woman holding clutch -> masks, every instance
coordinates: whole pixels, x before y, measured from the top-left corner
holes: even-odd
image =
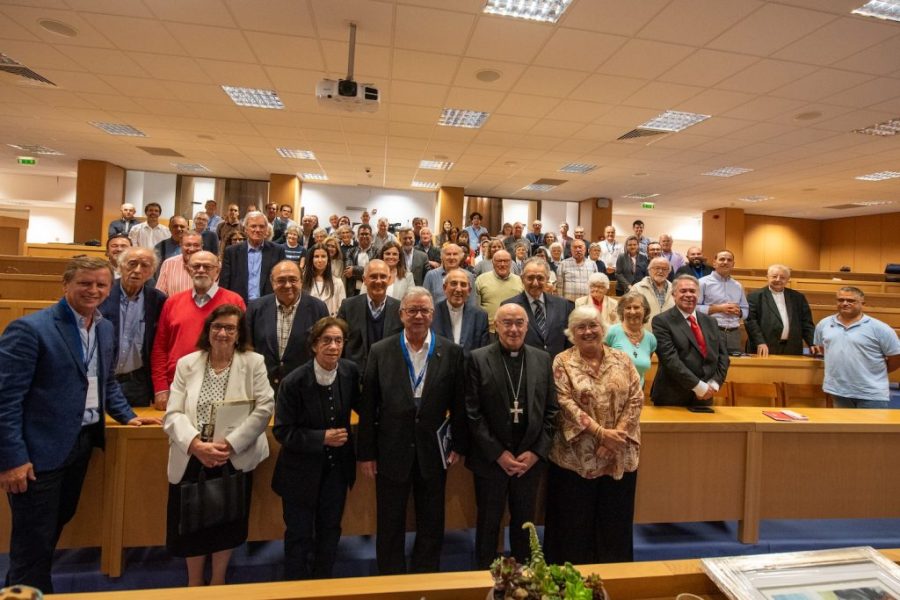
[[[167,548],[172,555],[186,558],[189,586],[202,586],[206,556],[212,554],[211,585],[222,585],[233,548],[246,541],[253,470],[269,453],[265,431],[274,408],[273,391],[269,383],[263,356],[252,352],[243,311],[235,305],[226,304],[216,308],[206,320],[195,352],[182,357],[177,364],[163,427],[170,440],[168,470]],[[201,479],[201,472],[206,483],[216,480],[242,482],[243,498],[233,497],[227,508],[234,508],[235,503],[245,508],[234,519],[223,521],[220,514],[199,513],[203,502],[187,504],[191,491],[202,495],[201,489],[212,489],[215,484],[194,485]],[[224,416],[217,426],[217,415],[220,410]]]

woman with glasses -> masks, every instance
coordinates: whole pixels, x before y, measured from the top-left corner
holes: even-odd
[[[169,493],[168,497],[166,547],[173,556],[186,557],[189,587],[204,585],[204,570],[207,554],[212,556],[210,585],[222,585],[233,549],[247,540],[253,469],[270,454],[265,432],[274,408],[273,391],[269,383],[263,355],[252,352],[243,310],[234,304],[224,304],[214,309],[207,318],[197,344],[197,351],[178,359],[163,427],[170,440],[168,464]],[[202,506],[185,505],[182,488],[197,483],[202,474],[206,481],[241,475],[243,500],[246,510],[233,519],[224,519],[220,515],[202,512]],[[231,417],[227,427],[220,420],[217,428],[217,416],[226,406]],[[234,416],[245,414],[241,421]]]
[[[547,562],[585,564],[633,561],[633,514],[640,441],[639,421],[643,400],[640,378],[629,356],[618,350],[604,346],[606,328],[599,312],[591,304],[575,307],[570,314],[565,333],[574,346],[557,355],[553,363],[560,417],[549,456],[550,461],[547,488],[554,491],[548,495],[545,526],[545,550]]]
[[[272,481],[273,490],[281,497],[285,527],[285,578],[290,579],[331,578],[341,532],[341,522],[348,490],[355,482],[356,460],[350,429],[351,410],[358,408],[360,396],[359,373],[354,362],[341,358],[348,329],[347,323],[340,318],[326,317],[315,323],[310,332],[309,345],[314,358],[289,374],[281,384],[275,412],[274,435],[281,445]]]

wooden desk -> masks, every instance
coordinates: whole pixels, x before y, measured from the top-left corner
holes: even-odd
[[[39,244],[37,243],[29,243],[25,245],[25,252],[26,256],[41,257],[70,258],[75,256],[82,255],[101,257],[105,257],[105,248],[102,246],[89,246],[78,244],[48,243]]]
[[[0,299],[5,300],[52,301],[58,301],[63,294],[62,276],[58,275],[14,274],[0,273]]]

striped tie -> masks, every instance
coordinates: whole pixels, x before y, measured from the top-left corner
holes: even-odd
[[[534,314],[537,327],[542,337],[546,337],[546,317],[542,301],[535,301],[534,306]]]

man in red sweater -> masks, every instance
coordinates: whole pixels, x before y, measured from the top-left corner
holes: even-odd
[[[224,304],[234,304],[246,311],[246,306],[241,296],[218,286],[217,282],[220,266],[217,256],[209,251],[200,251],[190,256],[189,265],[192,275],[193,288],[173,295],[167,301],[160,316],[151,357],[151,368],[154,391],[154,407],[158,410],[165,410],[169,396],[169,388],[173,380],[177,361],[182,357],[196,350],[196,346],[206,318],[217,307]]]

